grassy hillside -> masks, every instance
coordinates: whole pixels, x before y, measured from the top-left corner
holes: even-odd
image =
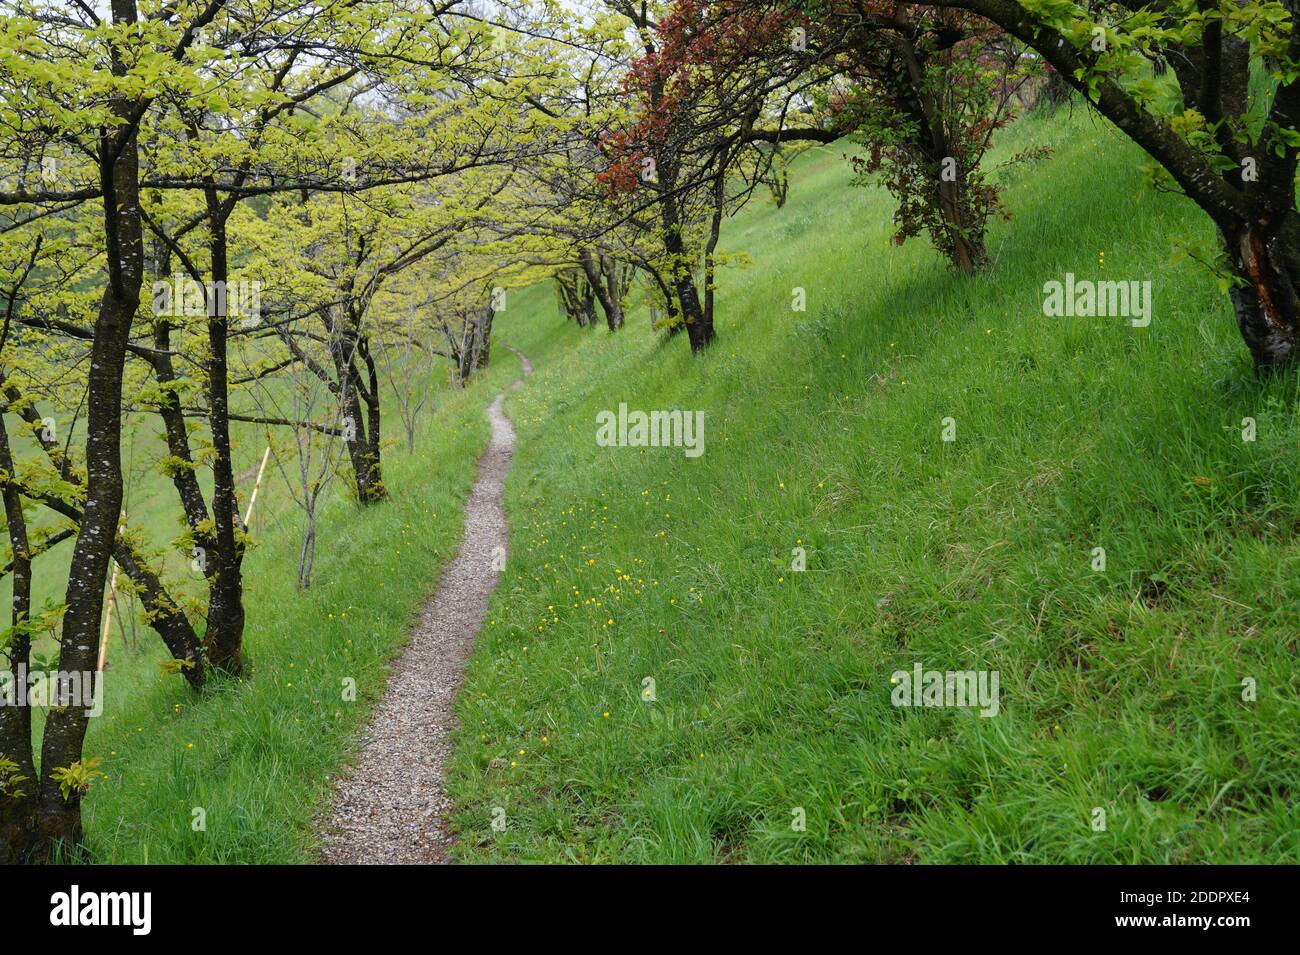
[[[506,400],[520,440],[507,492],[513,551],[460,699],[461,728],[450,779],[463,861],[1278,861],[1300,853],[1296,603],[1300,481],[1293,382],[1256,383],[1214,280],[1189,264],[1168,266],[1171,237],[1206,238],[1209,227],[1182,201],[1143,190],[1135,150],[1084,114],[1019,122],[999,153],[1051,144],[1052,161],[1002,173],[1013,220],[991,231],[992,267],[974,280],[950,274],[923,241],[890,245],[890,200],[875,189],[851,188],[842,145],[807,152],[797,163],[785,209],[758,203],[725,227],[718,344],[704,357],[650,332],[644,307],[617,336],[564,323],[547,286],[511,296],[496,330],[531,356],[537,372]],[[92,722],[86,750],[108,775],[85,800],[92,859],[102,862],[294,862],[314,859],[317,817],[422,603],[459,543],[462,504],[489,431],[482,409],[520,370],[516,357],[497,347],[490,371],[467,390],[441,393],[413,457],[389,448],[386,475],[395,499],[361,513],[339,493],[324,515],[314,590],[294,593],[297,524],[273,473],[247,571],[251,679],[197,697],[156,667],[163,655],[151,630],[129,654],[114,637],[105,716]],[[1143,330],[1120,319],[1044,318],[1042,284],[1070,271],[1081,278],[1153,281],[1154,321]],[[1000,674],[1000,714],[892,707],[890,674],[919,662],[931,670],[994,669]],[[597,447],[596,412],[629,408],[705,411],[705,451]],[[173,490],[158,475],[138,475],[131,512],[158,548],[175,535]],[[260,433],[241,433],[240,466],[257,462]],[[1241,441],[1242,418],[1257,420],[1258,440]],[[794,287],[807,290],[807,312],[790,310]],[[64,580],[45,577],[37,591],[57,596]],[[807,571],[791,570],[794,547],[807,550]],[[1093,548],[1106,548],[1106,571],[1091,570]],[[344,679],[357,680],[358,702],[342,700]],[[505,832],[490,829],[494,807],[506,809]],[[955,419],[956,441],[942,441],[943,418]],[[1242,700],[1244,678],[1258,686],[1257,701]]]
[[[451,781],[462,860],[654,861],[1139,862],[1280,861],[1300,854],[1298,692],[1300,465],[1293,382],[1256,383],[1224,298],[1193,264],[1169,265],[1171,237],[1208,238],[1210,225],[1185,202],[1143,189],[1138,151],[1100,123],[1082,114],[1024,120],[1005,136],[999,154],[1050,144],[1054,159],[1001,174],[1013,220],[991,229],[992,267],[974,280],[949,273],[924,241],[889,244],[891,202],[877,190],[849,188],[843,145],[814,150],[798,162],[786,208],[753,207],[725,228],[723,248],[752,258],[720,276],[718,344],[702,358],[649,333],[643,309],[618,336],[564,324],[546,288],[515,299],[497,328],[532,356],[538,373],[507,401],[521,440],[506,495],[514,550],[460,700],[461,727]],[[1144,329],[1117,318],[1044,318],[1043,283],[1069,273],[1092,279],[1152,280],[1155,319]],[[1001,683],[1000,714],[891,706],[890,673],[919,663],[936,670],[997,669]],[[596,446],[596,414],[625,402],[632,408],[705,411],[705,453]],[[792,288],[807,289],[807,312],[791,312]],[[791,571],[792,548],[807,549],[807,572]],[[1258,440],[1242,441],[1242,418],[1257,420]],[[506,809],[506,830],[491,830],[493,806]],[[955,418],[956,441],[941,441],[943,418]],[[1243,701],[1243,679],[1256,681],[1258,700]],[[1108,555],[1104,573],[1091,568],[1095,547]]]

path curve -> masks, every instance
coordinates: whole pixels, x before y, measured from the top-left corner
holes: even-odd
[[[523,352],[503,341],[500,343],[515,354],[520,359],[523,376],[526,377],[532,374],[533,368],[531,361]],[[515,382],[510,386],[512,390],[519,388],[522,384],[522,379]]]
[[[504,481],[514,453],[515,432],[502,407],[505,394],[498,394],[487,410],[493,437],[478,464],[478,477],[465,507],[465,522],[461,549],[446,569],[390,679],[386,696],[374,712],[362,750],[351,772],[337,782],[335,799],[325,830],[322,860],[328,864],[401,864],[446,862],[450,836],[445,818],[450,805],[443,782],[454,722],[454,703],[466,663],[485,618],[488,602],[498,583],[508,546],[508,528],[502,502]],[[524,377],[532,373],[532,364],[524,354],[502,342],[520,358]]]

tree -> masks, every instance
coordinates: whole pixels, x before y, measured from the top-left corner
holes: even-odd
[[[228,307],[227,288],[244,277],[253,253],[249,237],[278,196],[354,195],[502,165],[530,147],[520,137],[519,91],[496,77],[491,28],[453,2],[431,8],[405,3],[300,5],[292,0],[182,0],[138,8],[133,0],[59,7],[35,0],[12,0],[0,36],[0,206],[5,210],[0,253],[25,236],[71,237],[57,257],[41,251],[32,276],[47,292],[29,295],[25,278],[9,302],[10,318],[26,330],[16,360],[2,350],[5,408],[30,425],[36,412],[30,385],[42,401],[76,394],[61,410],[86,421],[83,455],[32,434],[49,465],[0,467],[10,509],[35,501],[64,515],[75,537],[60,637],[60,670],[93,674],[104,585],[110,558],[122,565],[191,682],[202,684],[204,663],[237,676],[242,670],[244,536],[233,469],[231,421],[259,419],[238,409],[239,390],[289,366],[254,355],[275,325]],[[160,415],[169,451],[159,464],[173,480],[186,521],[188,543],[200,552],[208,593],[203,655],[196,652],[194,629],[149,566],[134,534],[117,530],[123,492],[120,443],[122,413],[142,407]],[[45,726],[39,782],[25,788],[23,801],[5,804],[5,825],[25,834],[20,852],[41,857],[80,839],[80,800],[97,774],[81,756],[86,727],[84,709],[56,707]],[[10,530],[12,572],[27,580],[32,557],[49,539],[28,533],[15,510]],[[174,287],[173,267],[199,292],[197,313],[181,310],[157,286]],[[194,472],[213,469],[211,501],[205,499]],[[147,340],[134,332],[140,311],[154,310]],[[57,687],[57,700],[67,703],[73,688],[70,678]],[[3,747],[23,734],[6,723]],[[254,369],[241,380],[231,368],[240,361]],[[20,598],[15,626],[31,613]],[[368,360],[356,336],[351,357]],[[88,348],[89,361],[78,368],[76,350]],[[3,781],[10,796],[14,774],[5,769]]]
[[[1044,5],[1008,0],[942,0],[929,4],[906,4],[911,9],[934,7],[968,11],[985,19],[1035,51],[1100,112],[1156,161],[1156,185],[1179,190],[1210,218],[1218,232],[1217,265],[1221,286],[1230,294],[1238,326],[1258,372],[1265,373],[1293,366],[1300,342],[1300,217],[1296,210],[1295,183],[1300,144],[1300,38],[1294,3],[1256,0],[1159,0],[1153,3],[1078,4],[1067,0]],[[791,0],[789,7],[813,18],[834,19],[835,11],[822,3]],[[1156,74],[1166,64],[1176,81],[1176,89]]]
[[[782,146],[797,140],[825,141],[848,133],[868,148],[864,156],[850,157],[865,180],[879,174],[898,201],[896,242],[925,231],[955,267],[969,274],[985,263],[984,236],[989,216],[1001,210],[997,192],[980,166],[995,133],[1011,119],[1011,101],[1033,73],[1035,61],[1020,57],[1021,46],[978,17],[959,11],[924,8],[910,9],[862,0],[826,5],[829,15],[818,18],[776,0],[723,0],[705,5],[682,0],[660,26],[664,53],[679,47],[681,63],[665,82],[666,122],[679,123],[686,100],[671,93],[684,76],[708,77],[711,85],[728,91],[711,108],[711,128],[732,127],[740,131],[733,142],[771,143],[771,155],[759,157],[750,176],[773,186],[780,182],[776,161]],[[821,129],[782,130],[787,109],[819,118]],[[750,78],[784,78],[777,114],[760,97],[777,92]],[[784,190],[773,189],[783,203]]]
[[[386,322],[380,319],[380,327],[374,337],[380,359],[380,367],[394,397],[406,437],[408,455],[414,455],[418,422],[431,396],[434,379],[431,362],[427,361],[431,346],[427,334],[417,321],[417,311],[413,303],[408,300],[402,308],[405,320],[391,319]]]
[[[847,130],[822,124],[804,95],[828,77],[824,52],[785,46],[784,56],[768,60],[765,71],[737,67],[750,63],[754,51],[779,46],[785,30],[785,19],[756,10],[729,12],[719,17],[703,0],[680,0],[656,23],[647,7],[621,2],[610,4],[624,14],[639,32],[645,53],[633,63],[623,83],[637,107],[629,123],[607,135],[601,145],[608,164],[599,176],[613,199],[626,202],[625,219],[633,222],[649,207],[657,218],[653,232],[662,248],[651,271],[656,282],[672,290],[671,312],[684,326],[693,351],[703,351],[715,338],[713,300],[717,245],[723,218],[739,209],[768,178],[775,151],[761,146],[800,141],[832,142]]]
[[[579,252],[579,261],[584,275],[600,304],[610,331],[617,331],[623,326],[625,301],[635,270],[632,266],[613,255],[594,252],[589,246]]]
[[[580,328],[593,327],[597,323],[596,312],[596,298],[593,285],[585,272],[577,268],[569,268],[557,271],[553,279],[558,300],[567,317],[575,322]]]
[[[882,174],[884,184],[897,201],[895,242],[900,243],[924,230],[934,245],[958,271],[969,274],[988,263],[984,239],[990,217],[1002,209],[998,194],[981,165],[995,135],[1012,117],[1011,105],[1018,91],[1036,72],[1037,61],[1021,57],[1021,47],[986,22],[963,12],[938,9],[907,9],[863,16],[844,57],[851,84],[839,108],[852,113],[855,137],[867,147],[867,154],[852,159],[864,175]],[[832,44],[844,41],[832,23]],[[1041,150],[1015,157],[1014,161],[1044,154]]]
[[[287,453],[272,439],[269,447],[291,498],[303,515],[303,534],[296,574],[296,584],[300,591],[311,587],[317,540],[317,513],[323,495],[338,472],[339,449],[343,446],[346,424],[341,419],[341,405],[329,396],[328,387],[308,364],[328,361],[323,355],[304,354],[303,360],[292,364],[286,380],[259,389],[259,399],[267,411],[290,423],[291,451]],[[308,350],[326,348],[307,339],[303,347]],[[286,383],[288,396],[281,394]],[[328,416],[327,423],[316,420]]]
[[[17,121],[3,124],[7,129],[28,129],[33,122],[49,138],[22,144],[29,148],[79,138],[86,128],[97,129],[92,141],[80,144],[93,159],[97,180],[93,186],[74,189],[18,190],[0,194],[0,203],[25,206],[96,195],[101,197],[106,278],[94,322],[88,385],[84,506],[71,559],[59,651],[60,676],[53,692],[59,705],[51,710],[43,734],[37,802],[23,850],[45,856],[58,846],[75,847],[81,836],[80,800],[94,773],[80,761],[88,711],[75,703],[74,680],[94,683],[103,587],[116,536],[122,493],[120,434],[123,371],[132,324],[140,301],[144,270],[138,131],[140,121],[159,88],[153,81],[165,66],[183,76],[180,66],[197,30],[209,23],[221,5],[215,2],[167,32],[166,41],[153,48],[154,36],[144,41],[135,0],[110,0],[108,22],[96,22],[94,39],[82,27],[38,6],[18,10],[4,36],[4,107]],[[99,20],[87,7],[82,15]]]

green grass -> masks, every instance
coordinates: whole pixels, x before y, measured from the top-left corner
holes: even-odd
[[[1278,862],[1300,855],[1297,651],[1300,631],[1300,432],[1293,381],[1256,382],[1224,298],[1194,265],[1169,266],[1171,237],[1212,239],[1209,223],[1185,201],[1143,189],[1140,152],[1083,112],[1021,121],[1002,140],[1001,155],[1050,144],[1054,159],[1001,174],[1013,219],[990,230],[991,268],[973,280],[950,273],[923,240],[890,246],[891,202],[876,189],[853,189],[840,144],[801,157],[785,209],[755,206],[727,225],[722,246],[753,260],[720,276],[718,343],[703,357],[649,333],[644,309],[616,336],[563,323],[546,288],[516,298],[497,329],[532,356],[537,372],[507,403],[521,441],[507,489],[513,554],[468,673],[450,782],[462,861],[703,862]],[[1001,679],[1001,714],[891,707],[889,674],[919,662],[934,669],[997,669]],[[1082,278],[1152,280],[1155,320],[1143,330],[1115,318],[1044,318],[1042,284],[1070,271]],[[704,409],[707,450],[693,461],[677,449],[597,448],[595,414],[625,401],[634,409]],[[807,289],[807,313],[790,311],[794,286]],[[793,547],[807,548],[807,572],[791,572]],[[1241,441],[1241,420],[1257,419],[1258,441]],[[956,419],[957,441],[941,442],[941,420]],[[1090,569],[1092,548],[1106,548],[1106,572]],[[1242,679],[1256,681],[1258,701],[1242,701]],[[493,807],[506,809],[506,831],[492,831]],[[654,678],[657,701],[642,700],[644,678]],[[1105,831],[1091,828],[1094,806],[1106,811]],[[806,812],[806,832],[791,829],[794,810]]]
[[[101,756],[108,779],[95,785],[85,803],[90,858],[99,863],[296,863],[315,859],[318,818],[331,793],[329,778],[355,753],[362,723],[384,691],[388,664],[406,640],[419,609],[436,585],[438,573],[456,551],[462,531],[462,508],[490,431],[483,410],[493,394],[520,374],[517,358],[499,348],[490,371],[466,390],[435,395],[436,410],[424,418],[415,456],[407,456],[403,441],[386,452],[386,478],[393,500],[361,510],[339,493],[321,515],[314,588],[299,594],[294,587],[299,524],[287,504],[244,562],[248,619],[244,645],[254,670],[247,681],[217,683],[201,696],[190,693],[178,676],[162,677],[156,663],[166,655],[150,630],[142,631],[140,653],[122,654],[116,640],[110,660],[122,659],[106,674],[106,712],[91,722],[85,756]],[[356,702],[344,701],[344,679],[356,680]],[[194,831],[195,808],[206,811],[206,831]],[[282,480],[268,471],[266,490]]]
[[[1209,225],[1185,202],[1143,190],[1140,153],[1084,114],[1022,120],[1006,136],[1000,154],[1050,144],[1054,159],[1001,174],[1013,220],[990,230],[991,268],[974,279],[952,275],[923,241],[890,245],[891,202],[876,189],[852,188],[841,144],[799,158],[785,209],[756,204],[725,227],[724,251],[748,256],[719,276],[719,342],[703,357],[651,332],[644,307],[617,336],[564,323],[546,286],[511,295],[496,331],[531,356],[537,372],[506,400],[520,440],[507,491],[513,553],[466,678],[450,782],[463,861],[1227,862],[1291,860],[1300,852],[1297,683],[1300,493],[1294,382],[1253,380],[1227,305],[1205,273],[1168,263],[1171,237],[1210,239]],[[157,669],[163,652],[151,630],[127,653],[114,636],[105,715],[93,721],[86,749],[108,774],[85,800],[90,856],[96,862],[300,862],[315,858],[318,819],[421,605],[460,541],[463,503],[489,432],[482,408],[520,370],[516,357],[497,347],[490,371],[467,390],[440,393],[412,458],[399,446],[386,451],[391,502],[361,511],[338,493],[323,516],[315,588],[294,592],[297,520],[270,472],[258,546],[247,559],[250,678],[196,696]],[[1081,278],[1152,279],[1156,317],[1146,330],[1117,319],[1044,319],[1041,286],[1070,270]],[[933,669],[997,669],[1001,678],[1001,714],[891,707],[889,675],[918,661]],[[705,410],[705,453],[596,447],[596,414],[626,401],[632,408]],[[157,549],[179,533],[174,490],[142,466],[160,447],[152,422],[142,425],[132,513]],[[38,561],[38,594],[61,594],[60,557]],[[263,443],[257,429],[239,429],[241,469],[256,463]],[[807,312],[790,311],[793,287],[807,289]],[[1258,420],[1258,441],[1239,439],[1245,416]],[[807,548],[807,572],[791,571],[793,547]],[[956,419],[957,441],[940,441],[943,418]],[[1108,552],[1104,574],[1089,567],[1096,546]],[[1258,701],[1241,700],[1244,677],[1257,681]],[[494,806],[506,809],[506,831],[491,830]],[[357,680],[358,702],[342,700],[344,679]],[[1106,831],[1091,830],[1094,806],[1106,810]],[[192,831],[194,809],[206,810],[206,832]],[[795,809],[806,813],[806,832],[790,828]],[[184,558],[167,555],[173,581]]]

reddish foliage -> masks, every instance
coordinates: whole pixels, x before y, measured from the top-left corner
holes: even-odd
[[[629,128],[605,135],[601,146],[610,163],[597,177],[613,194],[627,193],[636,187],[644,159],[658,155],[680,132],[695,104],[717,90],[719,77],[728,75],[771,49],[774,43],[783,43],[793,27],[805,19],[785,10],[762,9],[745,2],[708,3],[703,0],[679,0],[656,26],[654,51],[634,61],[623,81],[623,89],[636,104],[636,120]]]

